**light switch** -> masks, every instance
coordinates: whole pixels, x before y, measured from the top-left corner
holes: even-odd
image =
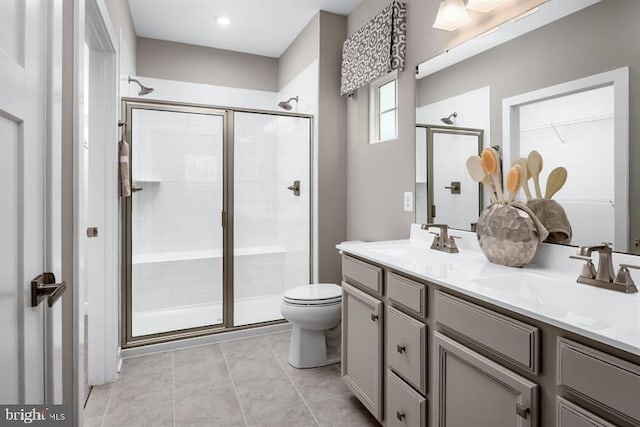
[[[407,212],[413,212],[413,192],[404,192],[403,203],[404,211]]]

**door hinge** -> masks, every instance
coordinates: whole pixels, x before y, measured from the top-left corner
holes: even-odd
[[[223,228],[226,227],[226,213],[225,211],[221,211],[221,225]]]
[[[431,205],[431,219],[432,219],[436,217],[436,205]]]
[[[516,411],[517,415],[525,419],[527,419],[528,415],[530,412],[530,408],[522,404],[518,403],[517,405],[516,403]]]

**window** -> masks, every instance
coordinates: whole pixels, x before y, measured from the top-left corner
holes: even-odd
[[[397,72],[394,71],[371,83],[370,88],[370,144],[393,140],[397,139],[398,117],[397,75]]]

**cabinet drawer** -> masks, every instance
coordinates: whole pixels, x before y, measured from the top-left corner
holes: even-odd
[[[425,285],[418,283],[394,273],[387,273],[387,294],[390,300],[406,308],[422,317],[426,317],[426,289]]]
[[[566,400],[561,397],[557,397],[556,414],[557,412],[557,427],[614,427],[616,426],[606,421],[586,410]]]
[[[391,307],[388,307],[387,312],[386,335],[387,357],[388,367],[423,393],[426,393],[426,326],[422,323],[410,317]]]
[[[537,374],[539,367],[539,329],[524,323],[444,293],[437,291],[435,295],[435,309],[437,322],[488,351],[524,369]]]
[[[595,404],[603,405],[608,409],[625,418],[632,420],[634,424],[640,422],[640,406],[639,402],[640,390],[640,366],[630,363],[618,358],[564,338],[558,338],[557,384],[562,386]]]
[[[380,296],[382,295],[382,269],[380,268],[347,256],[342,256],[342,274],[345,281],[349,283],[366,289]]]
[[[391,372],[387,371],[386,401],[386,427],[426,427],[426,399],[417,393],[403,381]]]

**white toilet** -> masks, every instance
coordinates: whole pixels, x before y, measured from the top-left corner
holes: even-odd
[[[285,292],[281,308],[282,316],[292,323],[292,332],[289,355],[289,363],[296,368],[309,368],[327,365],[338,362],[340,358],[340,330],[342,291],[341,287],[335,284],[312,284],[294,288]]]

